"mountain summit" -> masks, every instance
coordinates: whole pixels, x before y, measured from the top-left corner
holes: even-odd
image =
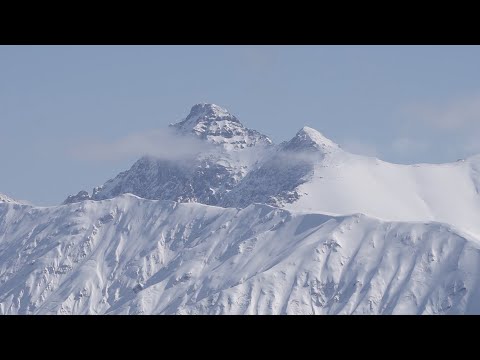
[[[180,134],[193,134],[214,144],[223,146],[227,150],[233,150],[242,149],[258,145],[267,146],[271,145],[272,141],[266,136],[254,130],[246,128],[235,116],[229,113],[226,109],[214,104],[207,104],[203,103],[194,105],[191,109],[189,115],[183,120],[175,124],[169,125],[177,130]]]
[[[195,125],[202,121],[206,122],[211,121],[225,120],[240,123],[240,122],[236,117],[231,114],[225,109],[215,104],[202,103],[196,104],[192,107],[188,116],[184,120],[180,122],[184,125]]]
[[[252,165],[273,145],[270,139],[257,131],[245,127],[236,117],[220,106],[213,104],[197,104],[192,107],[188,116],[181,121],[170,126],[178,136],[194,136],[214,146],[204,153],[199,153],[195,158],[181,162],[146,156],[140,159],[128,170],[121,173],[101,186],[94,189],[92,195],[85,191],[81,191],[76,195],[70,195],[63,204],[74,203],[90,199],[97,200],[109,199],[125,193],[131,193],[146,199],[167,200],[182,202],[197,202],[209,205],[218,205],[225,195],[236,186],[241,179],[248,173]]]

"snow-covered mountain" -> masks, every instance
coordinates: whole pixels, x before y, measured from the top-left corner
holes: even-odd
[[[328,164],[333,156],[341,151],[340,147],[312,128],[304,127],[290,141],[282,143],[261,162],[249,172],[236,187],[225,196],[221,204],[226,207],[245,207],[253,203],[263,203],[281,207],[297,202],[303,194],[297,190],[300,185],[308,181],[308,177],[314,170],[315,164]]]
[[[221,146],[226,150],[236,150],[256,146],[268,146],[273,143],[268,137],[254,130],[246,128],[236,117],[232,115],[226,110],[215,104],[203,104],[194,104],[189,114],[185,119],[178,123],[169,125],[182,134],[192,134],[211,143]]]
[[[387,220],[402,221],[437,221],[451,224],[480,238],[480,155],[448,164],[426,164],[404,165],[388,163],[375,158],[362,156],[347,152],[312,128],[303,128],[293,139],[279,146],[273,156],[256,167],[224,198],[222,205],[243,207],[254,202],[265,203],[297,211],[337,214],[361,213]]]
[[[192,136],[203,140],[212,145],[209,150],[184,161],[160,159],[149,156],[142,157],[128,170],[121,173],[101,186],[94,189],[91,196],[85,191],[81,191],[77,195],[69,196],[64,203],[72,203],[89,199],[99,200],[111,198],[126,193],[131,193],[147,199],[157,199],[187,202],[196,202],[213,205],[219,204],[225,194],[233,188],[248,172],[253,163],[259,160],[272,144],[271,140],[266,136],[243,126],[237,118],[224,109],[214,104],[198,104],[193,106],[188,116],[179,123],[169,125],[180,136]]]
[[[132,195],[123,195],[113,199],[101,201],[86,201],[57,207],[41,208],[11,203],[0,203],[0,314],[389,314],[441,314],[480,313],[480,249],[478,243],[468,235],[445,224],[388,222],[358,214],[338,217],[294,212],[259,204],[237,209],[141,199]]]
[[[44,208],[30,206],[0,195],[0,314],[328,314],[435,314],[480,313],[480,155],[448,164],[400,165],[350,153],[314,129],[305,126],[289,141],[274,145],[268,137],[246,127],[225,109],[213,104],[197,104],[183,121],[169,125],[176,135],[208,144],[208,149],[181,161],[144,156],[129,168],[90,193],[82,191],[66,200],[64,205]]]
[[[192,107],[189,115],[182,122],[170,125],[182,136],[194,136],[214,145],[214,150],[201,153],[191,160],[178,162],[146,157],[136,162],[132,167],[93,191],[92,195],[82,192],[67,199],[66,203],[89,199],[100,200],[110,198],[126,193],[131,193],[143,198],[200,203],[225,207],[245,207],[253,203],[263,203],[292,210],[336,214],[362,213],[387,220],[402,221],[437,221],[451,224],[480,238],[480,156],[448,164],[429,164],[401,165],[388,163],[378,159],[349,153],[314,129],[307,127],[302,128],[290,141],[275,146],[266,136],[243,126],[234,115],[214,104],[199,104]]]

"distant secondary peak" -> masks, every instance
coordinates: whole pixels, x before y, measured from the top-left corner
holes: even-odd
[[[332,150],[339,149],[338,145],[326,137],[318,131],[312,128],[305,126],[299,131],[297,133],[294,138],[287,142],[284,148],[288,150],[305,150],[314,148],[319,150],[326,151]]]
[[[18,203],[17,201],[5,195],[0,193],[0,203]]]
[[[323,146],[334,147],[338,147],[338,145],[326,137],[318,131],[312,128],[305,126],[296,134],[297,137],[301,137],[303,139],[311,141],[319,145]]]
[[[72,195],[68,196],[66,200],[63,203],[63,205],[80,202],[83,201],[87,200],[91,200],[91,198],[88,192],[83,190],[76,195]]]

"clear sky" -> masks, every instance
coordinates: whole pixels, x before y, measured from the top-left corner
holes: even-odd
[[[103,159],[82,158],[77,152],[92,142],[113,142],[137,133],[160,129],[185,117],[193,104],[203,102],[215,103],[226,108],[247,126],[267,134],[277,143],[290,138],[304,125],[309,125],[349,150],[398,163],[433,162],[448,162],[480,152],[480,46],[0,46],[0,193],[44,205],[60,203],[69,195],[83,189],[90,191],[132,164],[133,158]]]

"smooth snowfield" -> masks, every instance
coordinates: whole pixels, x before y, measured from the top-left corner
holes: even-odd
[[[359,212],[389,220],[412,221],[438,221],[452,224],[477,236],[480,236],[480,176],[476,169],[480,169],[480,157],[474,157],[454,163],[436,165],[432,164],[404,165],[391,164],[380,160],[346,153],[339,155],[329,164],[316,164],[307,181],[296,189],[302,195],[295,203],[286,205],[286,208],[294,210],[326,212],[339,214]]]
[[[0,203],[0,314],[437,314],[480,313],[480,249],[474,239],[445,224],[388,222],[361,215],[335,217],[317,214],[296,213],[264,205],[255,204],[239,209],[141,199],[132,195],[123,195],[110,200],[81,202],[57,207],[41,208],[12,203]]]

